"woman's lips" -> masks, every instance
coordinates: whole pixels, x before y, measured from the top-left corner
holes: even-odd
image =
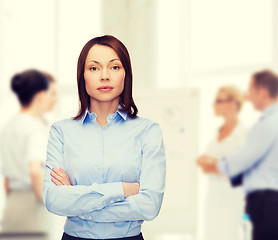
[[[109,92],[114,88],[112,86],[106,85],[107,86],[102,86],[96,89],[99,90],[101,92]]]

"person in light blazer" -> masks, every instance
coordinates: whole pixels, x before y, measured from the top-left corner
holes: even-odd
[[[132,72],[129,54],[124,44],[113,36],[107,35],[94,38],[85,44],[79,56],[77,70],[77,82],[79,95],[80,107],[78,114],[73,119],[66,119],[53,123],[49,135],[44,183],[43,198],[45,205],[50,212],[67,217],[64,229],[63,240],[74,239],[119,239],[142,240],[141,225],[146,220],[153,220],[159,213],[164,195],[166,164],[162,134],[158,124],[150,120],[137,116],[137,108],[132,97]]]
[[[203,161],[202,168],[207,172],[221,173],[229,178],[233,186],[237,186],[242,185],[244,189],[246,197],[246,211],[249,215],[253,226],[252,240],[274,240],[278,239],[278,230],[277,226],[278,218],[278,163],[277,159],[278,153],[278,106],[277,102],[278,92],[278,75],[269,70],[264,70],[253,74],[250,81],[249,90],[249,99],[257,110],[262,111],[261,116],[248,133],[246,141],[242,148],[231,155],[220,158],[208,157]]]
[[[221,174],[203,172],[207,175],[206,178],[207,187],[204,202],[204,212],[201,218],[200,234],[204,237],[201,239],[228,240],[239,240],[239,233],[238,229],[241,223],[241,219],[244,212],[244,195],[242,189],[233,189],[230,184],[228,178]],[[204,155],[199,157],[197,161],[200,166],[202,166],[202,162],[207,156],[219,158],[231,154],[242,146],[245,140],[247,130],[240,121],[238,116],[242,107],[244,99],[244,94],[236,87],[232,85],[221,86],[217,93],[213,107],[216,116],[223,118],[223,123],[219,129],[218,128]]]
[[[20,111],[13,116],[5,125],[1,131],[0,138],[0,147],[1,171],[4,178],[4,185],[7,198],[6,204],[4,210],[2,224],[2,231],[15,233],[48,232],[50,221],[50,215],[46,210],[42,202],[43,171],[46,152],[48,128],[43,120],[45,113],[49,111],[54,104],[52,93],[49,89],[51,84],[54,84],[54,78],[48,73],[44,73],[35,69],[31,69],[16,74],[12,77],[11,84],[11,88],[18,98],[20,105]]]

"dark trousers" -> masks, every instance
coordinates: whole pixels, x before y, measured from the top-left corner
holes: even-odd
[[[142,233],[141,233],[137,236],[128,237],[120,238],[104,239],[91,239],[75,237],[69,235],[65,233],[64,233],[62,237],[62,240],[144,240],[143,235],[142,237]]]
[[[250,217],[253,227],[252,240],[278,240],[278,191],[270,190],[261,190],[250,193],[247,197],[247,201],[246,210]]]

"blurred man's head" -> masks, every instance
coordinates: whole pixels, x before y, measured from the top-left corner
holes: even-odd
[[[256,109],[261,111],[271,104],[272,104],[277,100],[278,94],[278,76],[274,73],[273,72],[268,70],[264,70],[256,73],[252,75],[251,80],[249,86],[249,90],[248,97],[249,99],[253,104]]]

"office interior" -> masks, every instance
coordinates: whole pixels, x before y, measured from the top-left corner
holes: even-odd
[[[18,111],[19,106],[16,98],[10,89],[10,79],[17,72],[27,69],[34,68],[50,72],[57,80],[59,100],[54,110],[48,117],[51,122],[61,119],[74,116],[78,109],[78,99],[76,79],[76,67],[79,54],[84,44],[92,38],[109,33],[120,39],[127,47],[131,57],[134,80],[133,84],[134,100],[138,102],[139,114],[152,118],[161,124],[165,141],[167,161],[167,174],[165,198],[160,214],[153,222],[144,222],[142,230],[146,240],[208,240],[202,234],[200,223],[205,205],[204,198],[206,182],[202,173],[196,166],[196,159],[206,148],[214,132],[222,122],[214,116],[212,108],[216,92],[219,87],[228,84],[233,84],[243,91],[247,91],[251,74],[259,70],[266,69],[278,71],[278,2],[274,0],[255,1],[223,0],[81,0],[0,0],[0,129]],[[245,102],[240,115],[241,120],[248,129],[260,115],[249,102]],[[63,231],[64,217],[57,217],[54,231],[58,240]],[[5,205],[5,191],[0,187],[0,217]]]

